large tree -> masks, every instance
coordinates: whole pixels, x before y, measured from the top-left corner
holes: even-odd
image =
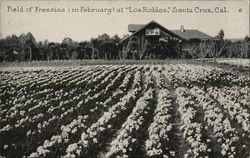
[[[65,37],[62,41],[62,42],[61,44],[66,46],[66,49],[67,47],[65,54],[66,52],[66,58],[69,59],[76,59],[78,55],[76,52],[76,51],[78,44],[77,42],[72,40],[71,38],[67,37]]]
[[[27,49],[28,47],[29,53],[29,60],[32,61],[32,51],[36,45],[36,40],[32,34],[33,33],[28,32],[27,34],[21,34],[19,38],[20,45],[23,51]]]

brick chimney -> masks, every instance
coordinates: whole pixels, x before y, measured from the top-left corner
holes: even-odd
[[[180,31],[183,33],[184,31],[185,33],[184,25],[181,25]]]

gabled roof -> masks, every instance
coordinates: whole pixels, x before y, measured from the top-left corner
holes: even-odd
[[[204,40],[211,39],[215,39],[215,38],[209,35],[198,30],[192,29],[188,30],[184,29],[186,30],[183,32],[180,31],[182,30],[167,30],[169,31],[176,35],[181,37],[182,38],[186,40],[197,39]],[[148,25],[147,23],[147,25],[139,24],[129,24],[128,27],[128,31],[134,33]],[[151,22],[155,22],[155,23],[157,22],[153,21]],[[157,24],[161,26],[161,25],[157,23]],[[166,28],[162,26],[162,27],[166,29]]]
[[[128,27],[128,31],[130,32],[134,32],[145,26],[145,24],[129,24]]]
[[[194,39],[202,39],[200,40],[205,39],[212,39],[213,37],[209,35],[198,30],[184,30],[184,32],[181,32],[181,30],[170,30],[173,32],[176,34],[177,34],[187,40]]]
[[[182,39],[184,39],[182,37],[167,29],[158,23],[152,20],[152,21],[145,25],[140,27],[139,29],[134,32],[129,36],[121,40],[119,43],[121,43],[126,40],[130,37],[132,36],[146,27],[153,23],[157,24],[159,27],[167,32],[171,35],[177,38]]]

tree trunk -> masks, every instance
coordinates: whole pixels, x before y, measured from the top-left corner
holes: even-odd
[[[107,59],[107,52],[105,51],[104,55],[106,56],[104,57],[106,61]]]
[[[47,57],[47,60],[51,60],[51,57],[53,53],[52,49],[51,48]]]
[[[97,59],[100,59],[99,54],[99,49],[97,52]]]
[[[92,54],[91,58],[92,56],[92,60],[94,60],[94,56],[95,50],[93,46],[92,49]]]
[[[29,45],[29,49],[30,61],[32,61],[32,50],[30,46]]]

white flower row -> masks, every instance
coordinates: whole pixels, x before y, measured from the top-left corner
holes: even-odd
[[[6,76],[6,80],[4,80],[4,83],[8,83],[13,86],[13,85],[20,86],[24,86],[28,84],[30,84],[34,82],[37,82],[41,80],[46,79],[51,75],[52,75],[52,72],[47,71],[43,71],[45,72],[39,75],[38,76],[36,72],[29,71],[29,72],[18,71],[20,72],[9,72],[9,74],[8,75],[4,75]],[[3,86],[0,87],[3,88]],[[33,82],[32,81],[33,78]]]
[[[113,71],[108,73],[108,75],[100,82],[96,85],[95,86],[94,91],[96,91],[100,86],[101,85],[104,83],[106,83],[111,80],[111,84],[108,84],[110,85],[106,87],[103,91],[106,91],[109,87],[113,85],[113,84],[117,79],[121,78],[121,76],[125,71],[127,68],[125,67],[123,68],[119,68],[119,70]],[[118,73],[118,75],[116,71],[120,71]],[[115,77],[115,78],[112,77],[116,76]]]
[[[94,70],[84,71],[83,70],[83,75],[80,75],[74,79],[72,79],[67,82],[66,83],[67,86],[72,85],[74,85],[78,83],[78,82],[83,80],[87,81],[93,77],[94,77],[99,74],[102,73],[102,70],[96,69],[92,69]]]
[[[124,70],[124,68],[120,69],[119,70],[118,74],[112,79],[110,78],[114,76],[115,72],[111,73],[103,80],[101,80],[106,82],[101,82],[102,84],[107,83],[109,84],[102,90],[98,93],[94,94],[92,97],[93,99],[97,99],[102,95],[106,94],[117,81],[118,80],[122,77],[122,73],[123,74],[127,71],[125,70],[130,67],[125,68]],[[113,100],[111,99],[119,94],[123,93],[124,92],[120,89],[122,85],[120,85],[116,91],[103,103],[102,102],[103,107],[106,107],[107,103],[106,105],[107,102]],[[91,108],[91,112],[95,112],[97,109],[93,108],[92,110]],[[96,89],[95,87],[93,91],[96,91],[97,87]],[[101,106],[101,103],[100,104]]]
[[[243,77],[239,77],[236,75],[230,72],[228,72],[219,68],[211,66],[202,65],[182,64],[177,64],[173,65],[169,64],[171,65],[164,66],[165,72],[166,77],[170,78],[173,84],[176,84],[175,88],[176,87],[178,86],[178,82],[182,84],[182,85],[191,86],[194,84],[192,83],[197,83],[200,85],[205,85],[209,82],[214,84],[217,81],[225,81],[229,84],[237,84],[241,85],[245,83],[250,81],[250,78]],[[213,82],[210,81],[213,80]]]
[[[67,74],[62,76],[60,75],[59,75],[55,77],[54,77],[47,82],[45,82],[39,87],[46,87],[48,85],[52,84],[53,86],[58,85],[66,84],[72,81],[74,81],[75,78],[80,78],[78,77],[85,76],[85,78],[87,74],[89,74],[93,73],[93,70],[89,69],[91,70],[86,69],[81,71],[76,71],[65,73]]]
[[[90,96],[83,101],[78,100],[80,99],[84,96],[89,96],[87,95],[91,92],[90,88],[89,91],[84,92],[86,93],[81,93],[77,96],[75,96],[75,97],[71,99],[73,100],[68,100],[64,102],[61,103],[63,104],[59,104],[59,106],[50,107],[49,111],[47,112],[51,112],[57,109],[61,109],[62,111],[66,111],[65,112],[61,114],[58,118],[58,119],[62,119],[69,114],[72,113],[78,109],[83,105],[88,102],[96,99],[98,95],[99,96],[100,96],[106,92],[104,91],[102,91],[92,96]],[[66,105],[70,105],[71,102],[75,102],[76,101],[80,101],[77,105],[78,106],[72,107],[67,110],[63,107]],[[92,113],[93,112],[99,107],[96,107],[92,109]],[[47,125],[43,125],[42,127],[46,127],[50,124],[48,123]],[[111,83],[112,85],[112,82],[109,82],[108,86],[108,88]],[[49,122],[54,121],[52,120],[50,121],[50,118],[49,121]],[[40,130],[41,129],[38,129],[38,133]],[[31,133],[36,133],[35,131]],[[90,82],[91,82],[91,80],[87,81]],[[107,80],[106,82],[108,82]]]
[[[18,102],[20,102],[23,100],[27,100],[27,98],[30,98],[31,99],[35,97],[35,95],[40,95],[44,93],[42,92],[47,93],[49,92],[47,91],[51,92],[53,90],[51,89],[46,89],[39,91],[35,93],[31,93],[28,95],[24,94],[26,93],[21,93],[26,91],[26,89],[25,89],[27,87],[23,87],[25,88],[22,88],[18,91],[17,90],[18,94],[17,93],[18,97],[14,97],[19,99],[16,99],[11,103],[15,105],[12,109],[16,109],[15,108],[15,106],[18,106],[20,107],[21,108],[25,109],[25,107],[27,104],[26,102],[25,104],[20,106],[21,103],[18,104]],[[50,82],[46,82],[48,80],[50,81],[53,82],[53,80],[51,81],[49,77],[49,79],[46,79],[46,81],[43,80],[41,81],[47,83],[43,85],[49,85],[50,83]],[[30,81],[34,83],[36,84],[34,85],[37,85],[42,86],[40,85],[37,83],[36,82],[36,81],[31,78]],[[32,100],[28,100],[28,103],[32,102],[30,101]],[[72,74],[70,73],[69,73],[70,75]],[[62,79],[61,77],[60,79]]]
[[[35,107],[38,108],[49,107],[49,109],[46,111],[50,113],[60,108],[63,111],[66,111],[62,114],[60,114],[62,115],[57,117],[62,118],[69,113],[68,112],[72,111],[72,109],[73,107],[69,109],[65,109],[64,106],[70,104],[70,102],[72,102],[78,100],[83,96],[87,96],[90,91],[88,91],[84,93],[81,93],[77,96],[75,96],[70,100],[62,102],[57,106],[51,106],[50,108],[49,104],[51,102],[47,102],[47,104],[43,104],[39,102],[38,105],[44,105],[42,106],[36,106],[31,109],[35,110],[34,109]],[[14,127],[18,127],[22,126],[23,123],[29,122],[33,122],[33,123],[40,119],[40,117],[38,117],[34,116],[34,120],[31,116],[29,119],[29,117],[25,115],[25,118],[20,118],[20,121],[16,122],[18,123],[12,126]],[[8,115],[6,115],[6,118],[11,117],[9,118],[13,118],[17,115],[15,114],[19,114],[18,109],[15,107],[21,107],[23,108],[31,102],[31,100],[27,100],[27,102],[23,105],[17,104],[9,110],[14,110]],[[58,95],[57,97],[52,99],[53,100],[61,100],[62,97],[67,97],[65,96],[70,94],[68,93],[67,92],[62,95]],[[54,120],[53,118],[49,118],[48,121],[44,121],[43,125],[39,127],[46,127],[50,122]],[[1,130],[0,128],[0,132],[3,131],[9,130],[11,129],[7,124],[8,128],[4,127]],[[72,94],[75,92],[73,91],[69,92]],[[32,133],[34,134],[37,132],[33,131]],[[91,80],[86,80],[89,82],[91,82]],[[95,99],[95,97],[92,97],[92,99]],[[39,128],[38,131],[41,131]],[[90,97],[89,99],[91,99]]]
[[[134,143],[138,140],[137,139],[133,137],[132,133],[137,131],[138,132],[140,128],[141,125],[143,124],[144,120],[143,114],[147,114],[147,112],[151,107],[148,105],[150,100],[153,99],[153,89],[149,89],[144,95],[144,96],[137,100],[136,106],[134,108],[132,112],[122,126],[121,130],[119,134],[111,143],[111,147],[109,151],[107,152],[105,157],[111,157],[117,155],[117,154],[121,156],[122,157],[128,157],[127,153],[133,150],[132,145]]]
[[[165,77],[167,81],[165,81],[170,83],[168,84],[171,84],[175,87],[173,88],[177,88],[179,84],[177,78],[176,80],[175,74],[178,73],[178,69],[174,68],[174,67],[170,65],[168,66],[163,67],[164,71],[163,69],[162,73]]]
[[[25,84],[28,86],[31,82],[31,86],[29,87],[38,86],[43,87],[48,85],[49,84],[54,84],[62,81],[70,77],[71,76],[73,76],[79,74],[79,71],[74,71],[74,69],[70,69],[65,73],[62,72],[66,70],[62,68],[58,70],[56,73],[52,71],[48,76],[44,76],[43,78],[38,79],[38,81],[36,82],[32,82],[32,78],[29,83]],[[45,71],[44,73],[46,73]]]
[[[78,152],[76,151],[83,150],[83,151],[87,150],[89,146],[98,143],[98,135],[99,135],[105,130],[107,130],[113,126],[109,124],[110,120],[114,119],[115,118],[122,112],[126,110],[127,103],[136,97],[137,93],[141,90],[139,88],[135,88],[134,90],[133,88],[122,98],[121,98],[119,102],[109,108],[107,112],[104,112],[102,116],[99,118],[97,122],[91,125],[92,126],[88,128],[86,132],[83,132],[81,136],[81,140],[75,144],[73,145],[76,146],[75,150],[67,150],[67,155],[66,153],[65,157],[71,157],[76,155],[80,156]],[[140,75],[136,75],[140,71],[136,71],[133,86],[131,87],[134,87],[134,85],[138,85],[140,81]],[[70,148],[73,144],[72,144],[67,147]]]
[[[110,71],[117,69],[117,67],[113,67],[109,69],[104,69],[104,71],[99,75],[94,78],[93,78],[92,82],[95,82],[106,76],[110,74]]]
[[[204,120],[208,123],[209,127],[207,127],[207,129],[211,127],[214,135],[217,139],[218,142],[221,146],[221,154],[224,156],[231,157],[235,157],[236,155],[236,147],[235,145],[239,139],[236,129],[231,127],[231,123],[230,122],[223,113],[223,112],[208,94],[203,90],[197,87],[195,87],[190,90],[192,94],[196,97],[199,104],[203,109],[205,111],[204,114]]]
[[[137,69],[133,71],[128,71],[128,72],[123,80],[122,84],[119,86],[117,90],[113,92],[111,96],[103,102],[100,102],[98,103],[104,107],[107,107],[107,104],[113,100],[114,98],[120,94],[124,93],[127,89],[128,91],[128,84],[132,77],[133,76],[132,73],[137,70]],[[112,79],[111,84],[110,83],[107,87],[109,87],[114,83],[114,79],[113,81]],[[109,91],[108,90],[106,87],[106,91],[105,92]],[[115,77],[118,78],[120,77]]]
[[[154,84],[152,77],[152,73],[154,70],[154,66],[149,66],[145,65],[144,70],[148,69],[149,67],[149,70],[145,71],[143,79],[144,79],[144,86],[143,84],[144,88],[144,89],[148,89],[153,86],[151,85]]]
[[[28,110],[29,111],[31,111],[37,108],[42,104],[41,101],[37,100],[35,100],[32,96],[29,100],[25,100],[25,95],[26,94],[22,95],[23,96],[19,98],[14,100],[14,101],[11,103],[15,105],[13,106],[8,110],[4,110],[6,119],[10,119],[18,116],[19,112],[17,111],[27,111],[27,109],[26,107],[31,105],[29,104],[38,104],[34,106],[29,109]],[[40,94],[51,94],[49,93],[53,90],[50,89],[46,89],[39,93]],[[20,103],[17,103],[18,102]],[[23,102],[25,103],[22,103]]]
[[[197,122],[195,122],[196,112],[197,114],[196,107],[197,105],[193,102],[191,97],[188,93],[187,89],[183,88],[184,87],[180,87],[176,89],[177,100],[176,98],[176,100],[179,105],[179,106],[178,110],[181,115],[181,121],[182,125],[180,128],[182,132],[183,130],[183,136],[185,140],[189,143],[190,147],[187,151],[187,152],[184,156],[185,158],[188,157],[192,157],[197,158],[206,155],[207,157],[208,152],[212,149],[209,149],[206,143],[202,141],[202,131],[204,128],[201,123]]]
[[[244,134],[247,134],[249,137],[250,139],[250,115],[247,110],[242,107],[240,103],[235,100],[233,96],[231,96],[228,92],[227,88],[222,88],[220,89],[211,87],[209,88],[208,89],[208,93],[214,97],[223,107],[227,111],[230,116],[231,119],[236,120],[241,125],[243,130],[244,130]]]
[[[62,132],[61,135],[57,135],[52,137],[50,143],[47,139],[44,143],[45,144],[50,144],[47,148],[43,147],[47,152],[44,154],[47,154],[51,152],[49,148],[50,148],[56,144],[67,143],[70,136],[71,135],[73,135],[77,130],[82,129],[80,130],[87,128],[84,124],[84,123],[88,117],[88,115],[85,115],[83,120],[77,121],[76,119],[72,121],[72,122],[65,126],[62,126],[61,128]],[[72,150],[74,145],[70,144],[67,150],[67,152],[73,152],[73,150]],[[122,75],[116,75],[119,77],[116,77],[113,81],[109,83],[108,87],[110,87],[110,85],[114,85],[112,84]],[[32,153],[33,155],[37,155],[41,156],[41,152],[39,155],[38,149],[36,153]],[[107,100],[111,101],[110,97],[103,103],[107,104],[109,102],[106,102]],[[54,137],[60,139],[60,141],[55,141]],[[75,150],[77,154],[78,152],[79,154],[79,150]],[[120,71],[119,73],[121,74],[125,72]],[[115,95],[112,95],[112,97],[115,97]],[[95,97],[96,96],[91,97],[94,99]],[[103,91],[99,93],[104,93]],[[109,88],[108,89],[105,90],[109,90]],[[118,93],[115,94],[118,95]],[[80,118],[82,118],[81,115]],[[100,108],[102,107],[97,107]],[[95,109],[97,108],[92,108]],[[40,146],[39,149],[41,148]],[[102,105],[101,103],[100,105]],[[79,116],[78,119],[79,120]],[[90,110],[91,112],[91,109]]]
[[[169,138],[168,134],[171,132],[173,124],[169,122],[171,117],[172,117],[170,111],[172,108],[172,106],[168,90],[166,89],[161,89],[158,94],[157,100],[158,102],[157,106],[154,113],[154,118],[148,129],[149,134],[149,138],[146,141],[145,148],[146,146],[146,152],[147,156],[151,157],[155,156],[164,157],[170,156],[170,155],[175,156],[175,151],[171,151],[166,147],[165,147],[168,152],[169,155],[163,155],[164,154],[162,148],[163,150],[164,146],[162,146],[162,142],[166,143],[169,142]]]
[[[69,135],[73,134],[80,128],[86,128],[84,125],[84,123],[88,117],[88,115],[84,115],[86,116],[78,116],[76,120],[75,118],[72,122],[65,126],[63,124],[61,127],[61,134],[53,136],[52,136],[50,140],[45,140],[42,146],[39,146],[37,149],[37,151],[30,154],[29,157],[37,157],[46,156],[52,151],[50,150],[55,144],[59,144],[70,141],[69,140]]]
[[[79,75],[79,71],[71,71],[67,72],[65,75],[58,73],[60,74],[54,74],[41,81],[36,83],[36,82],[32,85],[36,86],[37,85],[42,88],[48,85],[52,84],[57,85],[66,80],[70,80],[72,77],[73,76]]]
[[[50,113],[55,110],[59,108],[62,108],[62,112],[64,108],[64,105],[69,103],[69,101],[63,101],[57,106],[50,106],[49,101],[44,101],[46,102],[39,102],[37,105],[37,106],[32,107],[30,111],[30,109],[22,111],[23,110],[19,110],[13,107],[13,112],[12,112],[8,115],[6,115],[6,118],[14,118],[15,115],[15,118],[17,114],[20,114],[22,116],[19,121],[18,119],[16,123],[16,124],[11,127],[14,128],[19,127],[23,127],[23,124],[28,122],[32,122],[35,123],[37,119],[38,120],[44,117],[45,115],[39,113],[39,114],[33,116],[28,114],[33,110],[39,108],[49,107],[47,111],[48,112]],[[4,129],[0,129],[0,131],[6,131],[6,129],[2,128]],[[48,122],[49,122],[55,119],[49,119]],[[44,124],[48,124],[46,122],[45,120]],[[8,128],[8,130],[11,129],[11,128]],[[23,114],[28,113],[25,115]],[[55,98],[58,99],[60,98]],[[81,93],[80,95],[82,95]],[[79,95],[78,97],[80,97]],[[75,98],[77,98],[76,96]]]

